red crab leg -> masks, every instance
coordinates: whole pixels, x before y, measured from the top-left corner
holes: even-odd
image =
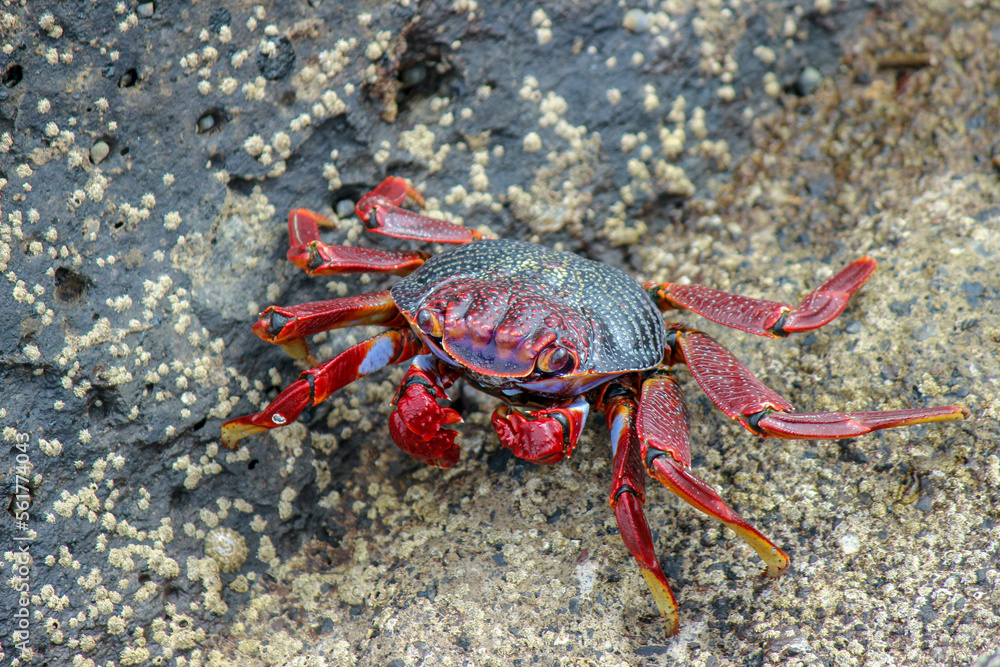
[[[599,406],[604,410],[607,423],[611,432],[613,459],[613,475],[610,500],[623,542],[636,561],[666,625],[666,631],[669,636],[676,634],[679,628],[678,605],[656,556],[651,534],[643,510],[645,495],[645,478],[640,447],[635,425],[637,407],[633,391],[627,391],[620,385],[612,385],[603,395]]]
[[[315,361],[311,355],[304,337],[332,329],[365,325],[379,325],[397,328],[406,328],[406,321],[399,312],[387,291],[383,291],[327,301],[311,302],[293,306],[270,306],[261,313],[258,320],[253,326],[253,332],[264,341],[281,346],[294,359],[307,359],[315,366]]]
[[[739,535],[766,563],[765,575],[774,578],[782,575],[788,567],[789,559],[784,552],[729,507],[713,488],[690,472],[689,418],[681,391],[675,380],[667,372],[657,372],[643,383],[636,427],[641,450],[641,456],[649,473],[671,491],[697,509],[720,521]]]
[[[442,468],[450,468],[458,461],[460,448],[455,442],[456,432],[443,426],[463,421],[460,415],[453,409],[439,405],[438,400],[449,401],[445,390],[461,375],[461,371],[444,365],[431,355],[416,356],[401,383],[394,400],[397,409],[391,413],[389,419],[390,435],[400,449],[426,464]]]
[[[355,211],[359,218],[366,222],[369,220],[369,214],[374,207],[379,205],[388,206],[400,206],[409,196],[419,207],[423,208],[425,201],[423,195],[412,186],[405,178],[390,176],[385,179],[371,191],[363,195],[356,204]]]
[[[495,409],[492,416],[492,422],[503,446],[511,451],[516,457],[542,465],[553,464],[570,455],[579,438],[589,411],[589,404],[581,396],[566,404],[552,408],[533,411],[502,405]]]
[[[673,332],[676,342],[671,345],[690,369],[695,379],[715,405],[750,431],[762,436],[811,439],[836,439],[852,437],[880,429],[931,422],[958,421],[970,415],[968,409],[957,405],[897,410],[844,413],[832,412],[809,414],[791,413],[795,409],[788,401],[762,383],[731,353],[704,333],[690,330],[678,330]]]
[[[808,295],[794,308],[784,303],[746,297],[698,285],[647,282],[644,287],[661,310],[687,309],[717,323],[754,334],[773,338],[818,328],[830,322],[842,313],[850,296],[862,286],[877,267],[876,259],[864,256],[848,265]]]
[[[382,273],[400,275],[407,275],[424,263],[430,254],[416,251],[392,251],[346,246],[328,245],[319,240],[319,225],[334,226],[330,219],[305,209],[297,209],[290,212],[288,221],[290,242],[287,258],[310,275],[332,275],[358,273]]]
[[[438,219],[428,217],[399,207],[409,197],[413,199],[423,208],[424,198],[405,179],[397,177],[388,177],[372,191],[361,197],[356,206],[356,213],[370,231],[396,238],[432,242],[460,244],[487,237],[478,231]]]
[[[260,412],[228,421],[222,425],[222,443],[226,448],[235,449],[239,440],[255,433],[293,423],[308,406],[317,405],[338,390],[364,376],[391,364],[395,364],[413,357],[423,349],[423,343],[408,330],[389,330],[349,348],[333,359],[300,374],[299,379],[287,387]]]

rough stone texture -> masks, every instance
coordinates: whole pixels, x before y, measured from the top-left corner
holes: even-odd
[[[494,2],[67,3],[33,0],[0,5],[0,273],[0,414],[4,439],[1,609],[18,610],[23,583],[30,637],[17,646],[15,610],[0,618],[0,661],[5,664],[524,665],[965,664],[995,654],[1000,622],[1000,491],[998,114],[1000,13],[969,3],[708,3]],[[386,287],[382,279],[310,280],[284,260],[286,210],[303,205],[330,214],[390,173],[411,178],[428,197],[429,213],[584,254],[648,279],[687,280],[791,302],[855,256],[873,254],[882,266],[842,317],[821,331],[778,342],[704,326],[803,410],[872,409],[961,402],[974,412],[963,424],[910,428],[834,443],[759,441],[723,418],[682,371],[692,410],[695,470],[792,555],[792,570],[779,582],[762,581],[754,554],[731,534],[651,485],[646,507],[661,559],[681,604],[681,634],[668,640],[605,502],[610,473],[606,429],[594,418],[572,460],[546,469],[511,461],[487,426],[491,400],[463,391],[463,460],[449,472],[420,467],[393,448],[383,423],[398,370],[358,383],[296,425],[251,440],[235,454],[219,450],[219,426],[225,418],[253,411],[298,373],[292,362],[251,335],[250,323],[262,307]],[[248,558],[219,564],[204,553],[205,538],[220,526],[243,536]],[[316,345],[326,357],[365,332],[336,332]],[[369,244],[347,217],[326,238]],[[31,557],[26,579],[17,579],[21,545]],[[14,517],[30,495],[25,530]]]

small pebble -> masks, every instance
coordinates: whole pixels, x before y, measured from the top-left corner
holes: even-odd
[[[354,213],[355,207],[355,203],[349,199],[342,199],[336,203],[334,210],[338,218],[345,218],[350,216]]]
[[[623,27],[634,33],[642,33],[647,31],[650,26],[650,21],[648,15],[642,10],[633,8],[626,11],[623,20]]]
[[[90,149],[90,158],[92,163],[96,165],[103,161],[110,154],[110,147],[107,142],[101,139],[95,142]]]
[[[801,71],[797,79],[796,84],[798,91],[801,96],[808,96],[815,92],[818,88],[823,78],[819,70],[814,67],[808,66]]]
[[[427,68],[425,64],[421,63],[416,63],[400,71],[400,82],[406,87],[414,87],[424,82],[427,77]]]
[[[155,7],[153,2],[145,2],[138,5],[136,10],[139,17],[146,19],[153,17]]]
[[[199,118],[197,122],[197,133],[204,133],[209,131],[215,127],[216,122],[214,116],[210,113],[206,113]]]
[[[138,80],[138,73],[134,68],[130,68],[119,77],[117,84],[119,88],[126,88],[134,86]]]

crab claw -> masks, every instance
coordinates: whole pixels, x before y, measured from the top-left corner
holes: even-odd
[[[554,464],[565,457],[564,448],[563,425],[551,417],[527,418],[518,412],[513,412],[508,406],[504,405],[497,408],[492,415],[492,422],[503,446],[511,451],[518,458],[528,460],[538,464]]]
[[[517,457],[543,465],[556,463],[570,455],[578,439],[588,413],[589,405],[585,400],[579,399],[566,406],[523,413],[506,405],[501,405],[492,414],[492,424],[503,445]]]
[[[462,421],[461,416],[453,409],[439,405],[436,400],[444,392],[436,392],[432,395],[426,386],[415,383],[406,386],[398,400],[397,409],[393,414],[413,433],[424,441],[429,441],[442,431],[442,426],[447,424],[458,423]]]
[[[430,354],[416,357],[405,375],[394,400],[397,409],[389,415],[390,435],[400,449],[426,464],[442,468],[452,467],[458,460],[460,448],[455,442],[456,432],[443,426],[463,421],[461,417],[455,410],[438,404],[438,400],[449,400],[445,390],[458,376],[453,370],[442,369]]]
[[[389,429],[392,439],[401,450],[426,464],[441,468],[449,468],[455,465],[459,459],[460,447],[455,443],[456,431],[442,428],[433,433],[430,437],[425,439],[410,429],[398,410],[389,415]]]

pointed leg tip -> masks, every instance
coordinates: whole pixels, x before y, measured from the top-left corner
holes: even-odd
[[[783,566],[779,566],[767,565],[761,575],[768,579],[777,579],[786,574],[790,566],[790,561],[786,560]]]
[[[868,266],[866,267],[871,267],[871,270],[875,270],[878,265],[878,261],[874,258],[870,256],[866,255],[858,259],[853,262],[854,264]]]
[[[330,221],[322,216],[306,209],[295,209],[289,212],[288,225],[290,248],[287,256],[291,261],[293,253],[301,253],[303,248],[313,241],[319,240],[319,225],[333,225]]]
[[[852,262],[840,272],[842,273],[858,273],[858,278],[862,283],[868,279],[877,268],[878,264],[877,260],[869,256],[864,256]]]
[[[661,570],[657,572],[645,567],[640,564],[640,571],[643,576],[652,595],[666,627],[668,636],[674,636],[679,630],[678,604]]]
[[[951,405],[927,409],[927,416],[923,418],[918,417],[911,423],[943,422],[960,421],[967,419],[971,416],[971,412],[967,407],[960,405]]]
[[[335,223],[329,218],[311,210],[303,208],[292,209],[289,213],[289,222],[307,222],[325,226],[336,227]]]
[[[318,361],[312,354],[308,344],[304,339],[299,338],[282,343],[278,343],[282,350],[292,359],[306,361],[312,367],[318,366]]]
[[[969,417],[970,411],[963,406],[953,405],[927,408],[843,413],[836,412],[818,413],[799,413],[774,411],[758,421],[757,426],[763,434],[785,438],[814,439],[836,439],[859,436],[873,431],[929,423],[959,421]]]
[[[865,422],[866,426],[871,426],[873,430],[902,426],[915,425],[925,423],[934,423],[960,421],[968,418],[971,413],[965,406],[957,405],[944,406],[894,411],[883,413],[885,421],[879,419],[880,414],[876,413],[871,422]],[[894,420],[890,418],[894,416],[898,417]]]
[[[223,424],[222,429],[221,442],[224,447],[231,450],[236,450],[239,445],[239,441],[249,436],[263,431],[267,429],[252,422],[252,416],[238,418],[227,422]]]

